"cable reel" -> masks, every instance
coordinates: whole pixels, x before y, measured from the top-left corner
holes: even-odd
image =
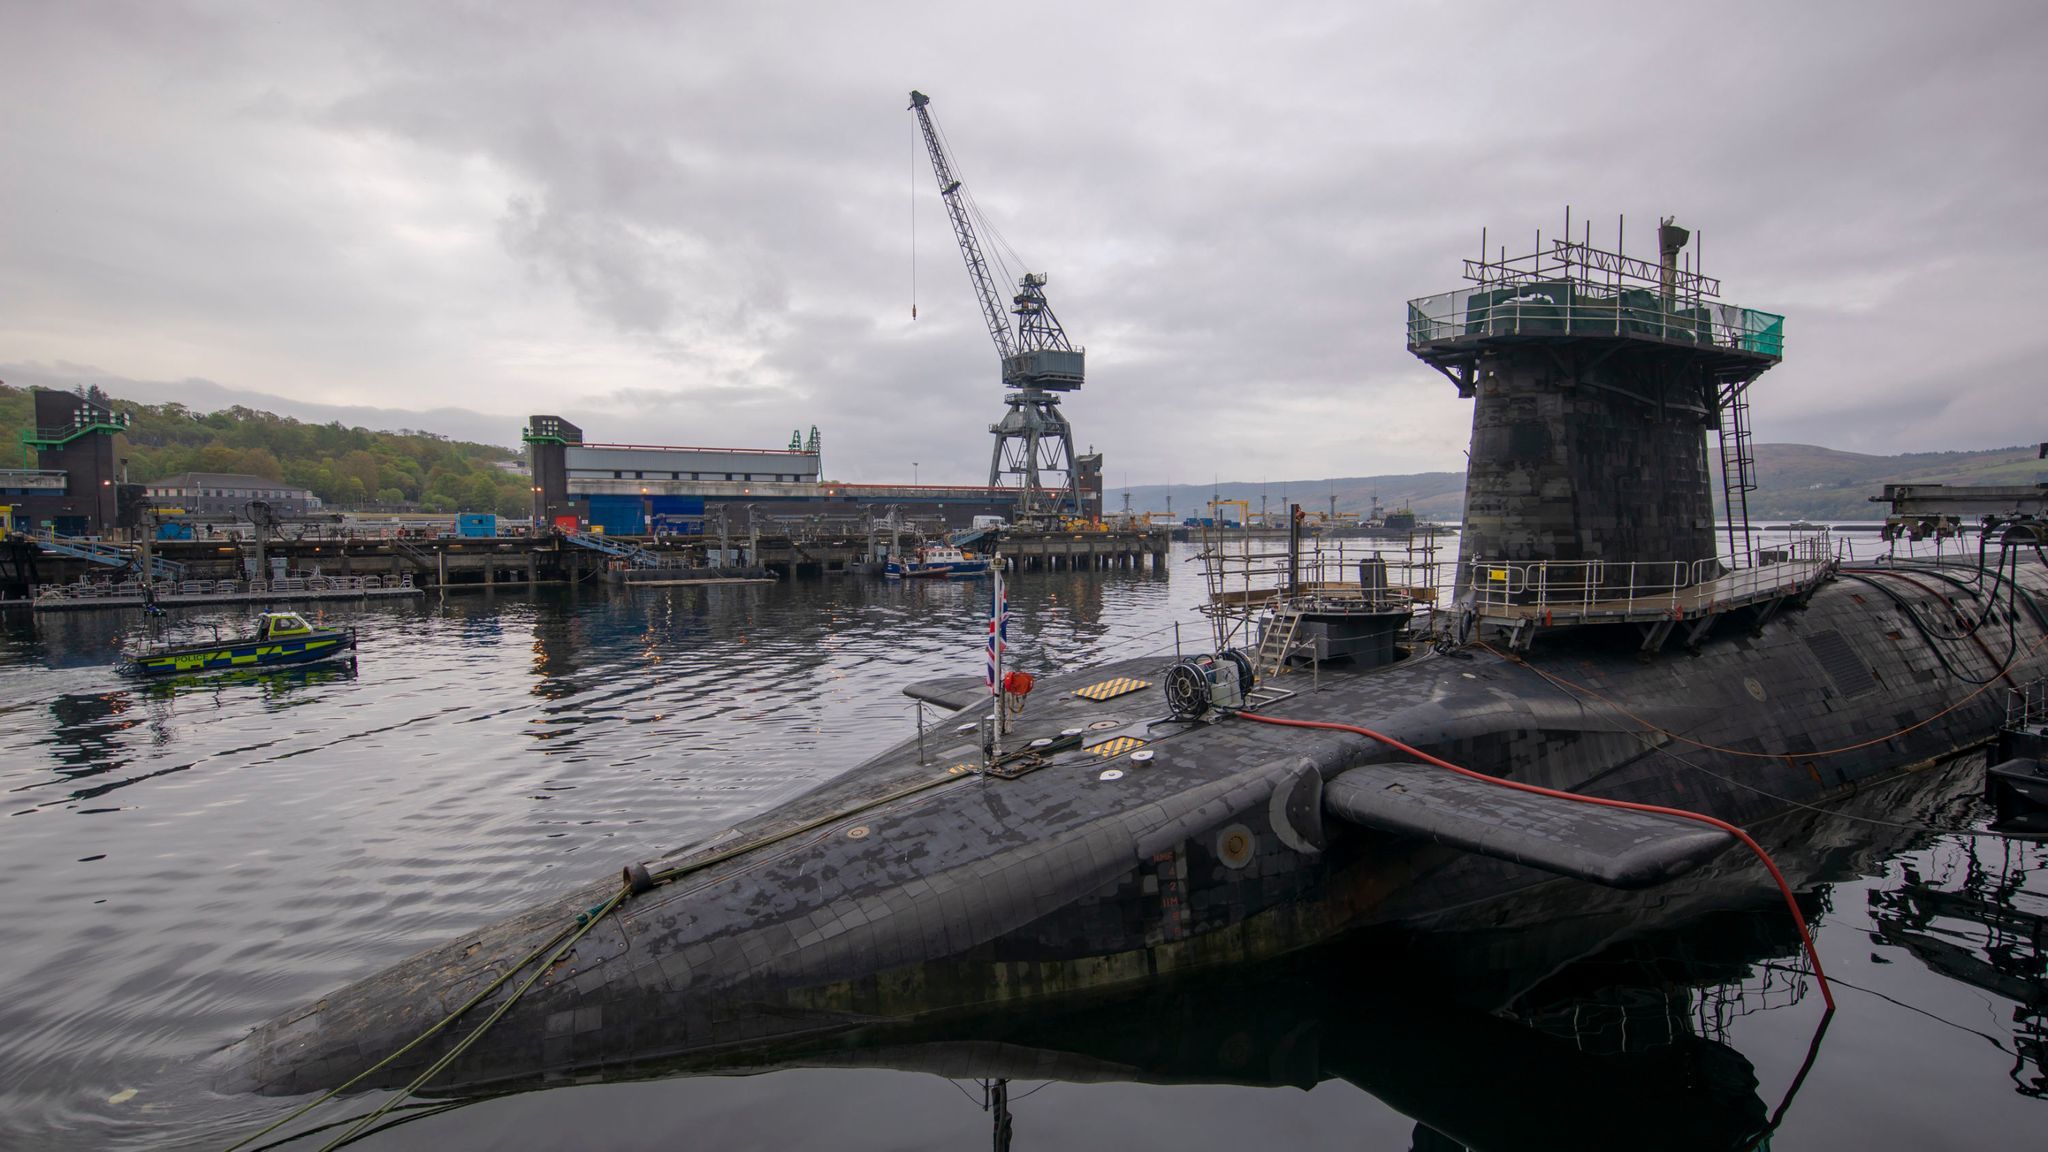
[[[1221,653],[1194,657],[1177,662],[1166,672],[1164,688],[1170,712],[1175,719],[1194,720],[1211,711],[1236,711],[1242,709],[1255,683],[1253,667],[1249,659],[1237,650],[1226,650]]]

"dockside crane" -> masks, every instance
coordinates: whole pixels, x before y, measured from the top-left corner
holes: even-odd
[[[1079,513],[1082,505],[1071,427],[1059,410],[1059,394],[1078,390],[1084,382],[1084,350],[1073,347],[1045,297],[1046,274],[1024,272],[1006,310],[973,226],[971,204],[946,155],[929,109],[930,97],[913,90],[909,106],[918,118],[940,191],[990,335],[996,347],[1008,411],[989,431],[996,436],[989,479],[990,488],[1019,487],[1019,514],[1040,514],[1039,500],[1047,496]]]

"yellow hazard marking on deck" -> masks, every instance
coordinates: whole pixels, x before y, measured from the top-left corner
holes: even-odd
[[[1091,746],[1087,750],[1103,758],[1111,758],[1143,746],[1146,742],[1138,738],[1127,736],[1118,736]]]
[[[1074,692],[1076,696],[1099,702],[1150,686],[1150,681],[1127,677],[1119,677],[1079,689]]]
[[[966,763],[961,763],[950,766],[947,770],[947,775],[952,776],[959,775],[973,771],[972,766]]]

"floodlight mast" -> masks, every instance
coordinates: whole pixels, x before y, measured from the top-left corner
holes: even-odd
[[[960,180],[955,177],[928,107],[931,98],[913,90],[909,108],[917,115],[939,188],[998,356],[1003,386],[1017,390],[1007,397],[1010,412],[990,430],[996,436],[989,487],[1021,486],[1020,512],[1034,513],[1039,496],[1054,496],[1077,513],[1082,509],[1070,427],[1059,411],[1056,393],[1078,389],[1084,382],[1085,352],[1073,347],[1046,299],[1044,273],[1023,273],[1008,311],[1017,317],[1014,330],[990,273]],[[1055,489],[1044,482],[1044,473],[1058,474],[1062,480]]]

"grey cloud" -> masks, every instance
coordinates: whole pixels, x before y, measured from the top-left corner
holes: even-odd
[[[500,227],[506,249],[530,263],[538,279],[557,272],[569,282],[583,306],[606,315],[623,330],[657,333],[665,330],[675,306],[672,297],[649,257],[650,238],[627,227],[612,216],[588,212],[564,212],[551,205],[538,207],[528,197],[513,197]]]
[[[2032,6],[1718,5],[1710,11],[1565,5],[1059,6],[1021,24],[1000,11],[934,13],[921,5],[585,8],[517,4],[32,8],[23,15],[24,64],[0,79],[14,164],[1,173],[0,344],[17,361],[91,363],[136,381],[206,377],[298,402],[500,409],[509,427],[527,410],[561,411],[604,438],[780,444],[792,426],[820,425],[841,477],[975,480],[986,467],[986,425],[1002,413],[993,359],[903,103],[911,86],[930,92],[969,188],[1050,284],[1056,310],[1091,355],[1091,382],[1066,405],[1081,440],[1106,450],[1115,482],[1197,478],[1219,467],[1279,478],[1457,468],[1468,410],[1400,345],[1403,301],[1451,287],[1482,226],[1520,246],[1570,205],[1606,236],[1625,210],[1640,253],[1656,213],[1679,213],[1738,302],[1789,313],[1787,362],[1758,385],[1760,435],[1876,451],[2003,444],[2043,342],[2030,297],[2045,245],[2035,228],[2043,159],[2028,147],[2047,102],[2036,61],[2045,17]],[[908,320],[912,190],[918,198],[917,322]]]

